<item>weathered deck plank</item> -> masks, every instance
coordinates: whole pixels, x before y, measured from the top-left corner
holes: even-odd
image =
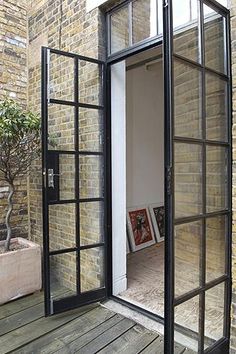
[[[42,304],[37,304],[37,305],[24,310],[14,315],[12,315],[7,318],[0,320],[0,336],[1,336],[13,330],[23,326],[24,325],[34,321],[44,316],[44,310]]]
[[[109,310],[105,309],[101,307],[98,307],[87,312],[69,323],[65,324],[64,326],[49,333],[43,336],[28,344],[20,349],[15,351],[15,354],[26,354],[31,353],[38,354],[42,352],[46,354],[58,352],[59,350],[64,348],[67,343],[77,340],[84,334],[111,318],[115,316],[116,314]]]
[[[127,331],[131,328],[135,326],[135,322],[129,319],[125,318],[118,323],[114,326],[110,328],[100,335],[91,340],[90,342],[83,346],[79,349],[75,351],[75,353],[82,354],[89,354],[96,353],[103,348]]]
[[[14,315],[17,313],[34,306],[38,304],[43,304],[44,300],[44,294],[41,290],[41,292],[37,292],[33,294],[17,299],[6,304],[1,305],[0,308],[0,320],[9,316]],[[58,297],[66,293],[68,290],[64,288],[59,288],[55,293],[56,297]]]
[[[5,354],[11,351],[17,350],[20,347],[44,335],[49,332],[54,330],[62,326],[83,314],[87,312],[93,308],[99,305],[90,305],[76,310],[72,310],[53,317],[41,318],[35,321],[17,329],[2,336],[1,339],[0,354]]]
[[[78,350],[85,346],[89,343],[95,338],[96,338],[107,331],[109,329],[113,327],[117,324],[123,320],[123,316],[116,314],[115,316],[100,325],[96,327],[92,330],[79,337],[79,339],[68,343],[67,341],[64,346],[64,347],[57,351],[55,351],[55,353],[60,354],[69,354],[74,353]]]
[[[20,299],[7,304],[0,307],[0,354],[14,353],[15,354],[69,354],[73,353],[86,354],[113,354],[117,353],[130,354],[164,354],[164,348],[163,337],[157,333],[149,330],[129,319],[97,304],[86,306],[80,309],[73,310],[51,317],[44,318],[43,293],[38,293]],[[176,345],[175,354],[193,354],[193,352],[180,345]],[[56,296],[64,295],[66,289],[59,289]]]
[[[44,317],[44,307],[42,302],[38,303],[33,306],[26,307],[28,303],[32,304],[31,298],[29,296],[29,301],[27,301],[28,297],[26,299],[25,297],[25,308],[22,306],[24,306],[24,302],[21,302],[21,306],[17,309],[21,308],[21,310],[15,313],[1,319],[0,320],[0,336],[1,336],[7,333],[25,325],[38,319],[42,317]],[[55,294],[55,298],[59,297],[63,295],[71,293],[66,289],[65,288],[58,290]],[[32,296],[34,300],[33,301],[35,300],[35,296]],[[14,308],[17,306],[13,306]],[[42,300],[43,302],[43,297]]]
[[[44,297],[43,292],[37,292],[37,293],[12,301],[6,304],[1,305],[0,308],[0,320],[7,317],[17,313],[27,308],[31,307],[40,303],[43,303],[44,299]]]
[[[142,351],[140,352],[143,354],[159,354],[164,353],[164,338],[161,336],[160,336],[156,339],[148,346]],[[185,347],[178,344],[175,344],[175,354],[183,354],[185,351]]]
[[[156,332],[152,332],[143,327],[139,325],[136,325],[130,329],[125,333],[119,337],[103,349],[99,351],[99,354],[123,353],[135,354],[140,352],[141,350],[145,348],[154,340],[159,336]]]

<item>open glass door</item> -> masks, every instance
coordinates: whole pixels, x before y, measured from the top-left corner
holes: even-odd
[[[215,1],[191,0],[190,19],[186,12],[190,1],[168,0],[164,2],[164,43],[165,97],[165,135],[166,143],[165,160],[166,164],[165,179],[166,225],[165,292],[165,354],[174,353],[174,341],[181,342],[197,353],[229,353],[230,303],[231,276],[230,271],[231,241],[231,93],[229,39],[229,12]]]
[[[44,245],[44,272],[45,312],[47,316],[67,309],[80,306],[95,301],[103,299],[106,295],[106,224],[105,220],[106,212],[105,193],[105,152],[104,133],[105,129],[104,106],[104,99],[105,65],[102,61],[48,48],[42,48],[42,126],[43,142],[42,146],[43,154],[43,211]]]

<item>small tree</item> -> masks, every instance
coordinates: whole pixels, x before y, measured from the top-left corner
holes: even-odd
[[[0,103],[0,180],[7,182],[9,186],[8,204],[8,208],[5,221],[7,230],[7,235],[5,245],[5,251],[9,251],[12,234],[11,224],[10,220],[13,208],[13,197],[15,190],[15,180],[27,174],[32,163],[39,155],[40,151],[40,135],[41,130],[40,123],[40,117],[37,115],[31,112],[23,110],[16,102],[11,99],[6,99]]]

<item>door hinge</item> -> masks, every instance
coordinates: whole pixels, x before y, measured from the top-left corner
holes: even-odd
[[[169,166],[167,169],[167,174],[166,178],[167,182],[167,194],[170,195],[172,194],[172,166]]]

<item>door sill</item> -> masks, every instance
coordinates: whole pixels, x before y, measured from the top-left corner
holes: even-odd
[[[164,317],[163,317],[148,310],[131,302],[121,298],[121,297],[113,295],[112,295],[109,299],[119,303],[124,306],[128,307],[128,308],[141,314],[151,319],[152,320],[156,321],[163,325],[164,325]]]
[[[113,311],[133,320],[143,326],[150,330],[154,331],[160,334],[160,335],[164,335],[164,319],[160,316],[156,315],[151,312],[131,303],[116,296],[110,296],[107,300],[102,302],[101,305]]]
[[[164,318],[130,302],[113,295],[107,298],[107,300],[102,303],[103,306],[109,309],[135,321],[148,329],[156,332],[163,336],[164,336]],[[192,332],[190,333],[180,326],[178,326],[179,331],[178,335],[176,332],[176,342],[193,350],[195,350],[196,344],[196,339],[192,338],[192,334],[197,335],[197,333]]]

